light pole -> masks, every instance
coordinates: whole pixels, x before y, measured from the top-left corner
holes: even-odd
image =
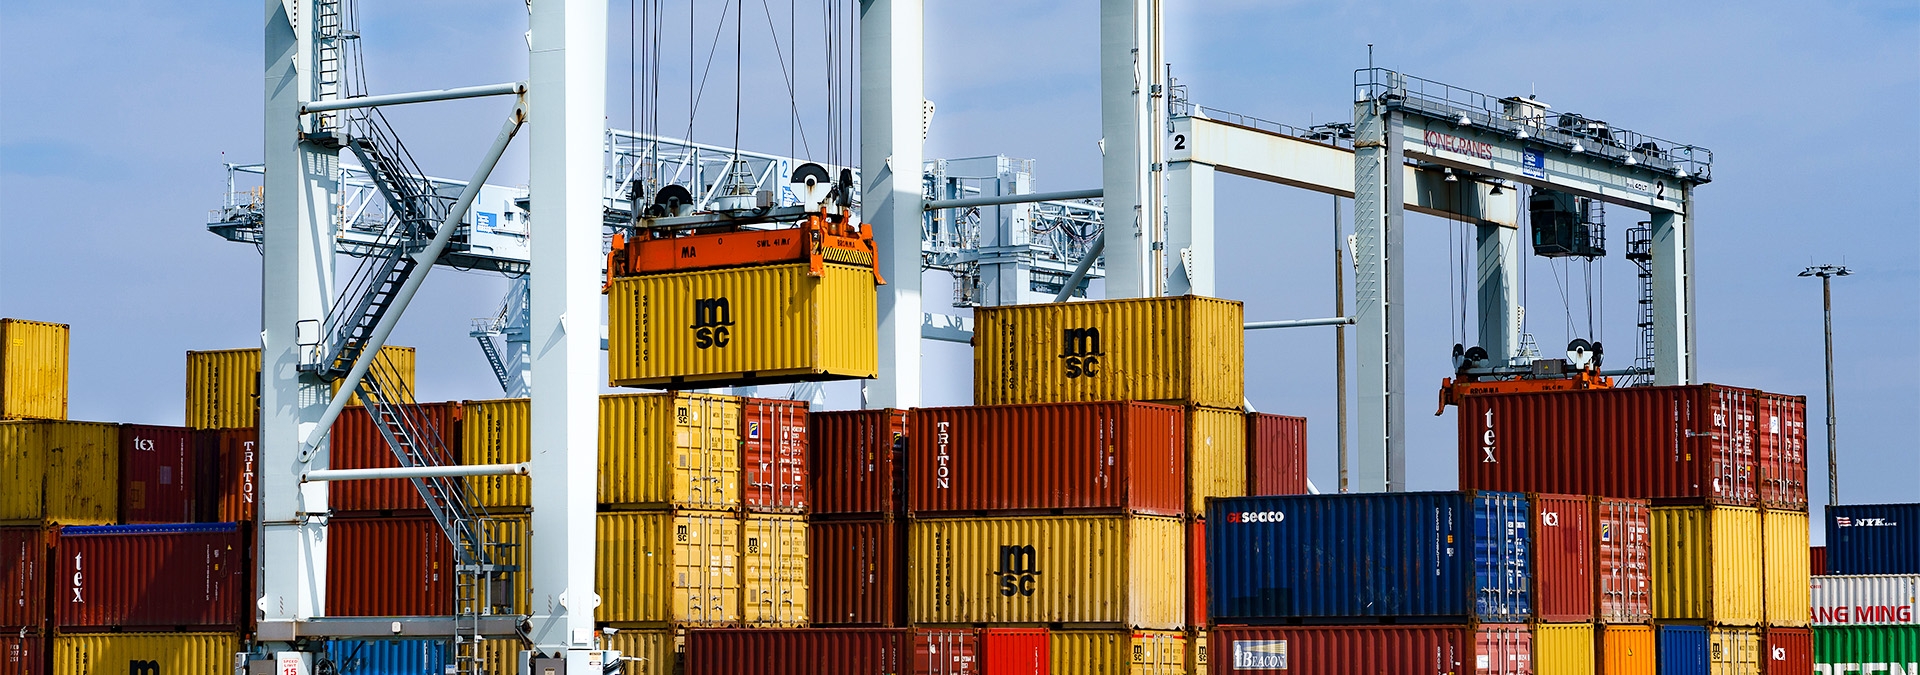
[[[1829,482],[1829,498],[1827,505],[1831,507],[1838,503],[1837,458],[1836,441],[1836,423],[1833,370],[1833,339],[1831,309],[1831,277],[1846,276],[1852,274],[1846,266],[1822,265],[1807,268],[1797,276],[1804,277],[1818,277],[1822,280],[1825,336],[1826,403],[1827,413],[1826,417]]]

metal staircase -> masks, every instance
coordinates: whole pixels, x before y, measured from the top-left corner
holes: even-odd
[[[1627,252],[1625,257],[1634,263],[1638,269],[1639,291],[1639,304],[1636,324],[1640,331],[1639,347],[1634,364],[1635,374],[1630,377],[1630,384],[1651,384],[1655,352],[1654,316],[1651,261],[1652,257],[1650,228],[1643,222],[1641,226],[1628,229],[1626,233]]]

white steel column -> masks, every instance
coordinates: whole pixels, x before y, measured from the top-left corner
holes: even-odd
[[[1518,322],[1519,290],[1516,275],[1519,265],[1517,229],[1491,224],[1478,224],[1476,228],[1477,273],[1475,279],[1479,344],[1489,355],[1493,366],[1508,366],[1518,342],[1519,328]]]
[[[1214,207],[1215,167],[1209,164],[1177,160],[1171,162],[1168,174],[1166,248],[1167,252],[1166,295],[1186,295],[1215,296],[1215,211]],[[1172,150],[1177,159],[1181,149]]]
[[[531,7],[530,80],[529,85],[531,237],[531,323],[529,330],[533,377],[540,385],[531,398],[531,489],[533,545],[529,546],[531,595],[529,635],[535,651],[548,656],[566,656],[568,673],[588,673],[586,653],[593,648],[594,611],[599,602],[594,584],[595,502],[600,374],[602,179],[607,63],[607,0],[535,0]]]
[[[305,140],[309,127],[299,113],[299,103],[316,94],[314,16],[311,2],[265,1],[264,216],[261,323],[263,348],[259,422],[258,565],[260,636],[263,641],[288,642],[294,636],[294,623],[324,614],[326,544],[324,519],[308,520],[305,514],[322,514],[328,510],[325,484],[300,484],[301,471],[327,468],[326,454],[307,464],[300,463],[301,444],[327,406],[329,391],[325,382],[296,370],[301,358],[300,342],[317,342],[334,292],[333,216],[337,199],[338,151]]]
[[[1356,436],[1356,478],[1351,487],[1355,492],[1405,491],[1405,339],[1404,335],[1403,244],[1401,232],[1404,209],[1404,159],[1399,114],[1380,109],[1373,101],[1361,101],[1355,108],[1356,137],[1354,167],[1356,244],[1358,263],[1355,279],[1358,409]]]
[[[1658,385],[1689,384],[1693,382],[1691,288],[1688,222],[1682,214],[1656,211],[1650,214],[1651,232],[1654,351],[1654,382]],[[1691,194],[1683,194],[1687,203],[1691,203]]]
[[[917,408],[921,399],[921,335],[923,322],[921,288],[923,105],[922,0],[862,0],[860,22],[861,139],[862,215],[873,225],[882,273],[888,282],[879,288],[877,310],[878,328],[878,378],[867,386],[865,405],[871,408]]]
[[[1105,285],[1107,298],[1153,297],[1163,290],[1161,254],[1154,244],[1164,245],[1164,233],[1160,229],[1162,202],[1156,163],[1163,161],[1158,142],[1164,135],[1162,98],[1164,74],[1159,39],[1160,0],[1101,0],[1101,107],[1103,142],[1103,200],[1105,215]]]

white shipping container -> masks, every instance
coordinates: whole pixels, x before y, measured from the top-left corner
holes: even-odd
[[[1846,576],[1811,576],[1810,590],[1813,626],[1920,624],[1920,575],[1850,575]]]

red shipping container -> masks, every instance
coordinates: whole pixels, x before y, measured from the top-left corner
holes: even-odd
[[[39,630],[47,619],[46,601],[50,572],[48,568],[52,531],[38,526],[0,528],[0,633],[15,632],[22,628]]]
[[[1606,498],[1594,498],[1595,510],[1594,516],[1598,621],[1604,623],[1627,624],[1643,624],[1651,622],[1651,504],[1645,500]]]
[[[984,675],[1050,675],[1050,645],[1049,630],[1042,628],[988,628],[982,630]]]
[[[808,534],[809,607],[814,623],[819,625],[892,627],[906,625],[906,520],[888,518],[861,521],[811,521]]]
[[[1806,397],[1757,392],[1754,397],[1756,449],[1760,482],[1760,499],[1765,507],[1805,511],[1808,503]]]
[[[741,442],[742,502],[748,511],[804,513],[808,504],[808,446],[809,416],[807,402],[777,399],[743,398],[741,406],[739,436]]]
[[[1532,601],[1537,620],[1548,622],[1567,623],[1593,621],[1596,605],[1594,576],[1596,535],[1592,525],[1594,518],[1592,498],[1584,495],[1530,494],[1534,518],[1532,574],[1534,579]]]
[[[1207,611],[1208,587],[1206,568],[1206,552],[1205,521],[1196,519],[1188,521],[1185,525],[1187,534],[1186,547],[1186,571],[1188,604],[1185,620],[1187,626],[1195,628],[1204,628],[1208,626],[1210,618]]]
[[[1264,496],[1308,494],[1307,483],[1306,418],[1260,413],[1247,413],[1247,496]]]
[[[45,675],[50,672],[50,666],[44,633],[10,631],[6,633],[0,633],[0,673],[7,675]]]
[[[400,464],[364,407],[350,406],[341,412],[330,433],[330,469],[398,468]],[[333,482],[329,486],[329,505],[335,511],[384,511],[423,510],[428,508],[411,481],[406,479],[381,479]],[[458,464],[462,410],[458,402],[403,405],[401,409],[411,427],[424,433],[418,445],[422,453],[432,452],[436,465]]]
[[[895,628],[816,628],[812,629],[692,629],[687,632],[683,675],[900,675],[903,667],[912,657],[911,630]]]
[[[1715,385],[1693,385],[1550,392],[1470,395],[1462,401],[1458,409],[1459,489],[1592,495],[1644,499],[1673,499],[1742,506],[1756,506],[1759,498],[1755,462],[1752,390]]]
[[[1762,675],[1803,675],[1814,672],[1813,659],[1813,636],[1810,628],[1767,628],[1764,635],[1765,643],[1762,655]]]
[[[1283,672],[1292,675],[1350,675],[1361,673],[1391,675],[1532,675],[1532,632],[1527,624],[1481,624],[1477,628],[1465,626],[1324,626],[1303,627],[1217,627],[1210,635],[1210,674],[1231,675],[1248,672]]]
[[[195,431],[195,498],[196,522],[252,522],[255,517],[255,505],[258,455],[257,430],[253,428],[205,430]]]
[[[1810,547],[1809,555],[1810,571],[1810,576],[1818,576],[1827,575],[1828,571],[1825,546]]]
[[[913,631],[913,653],[910,671],[916,675],[977,675],[983,673],[981,659],[983,649],[980,643],[980,629],[962,628],[918,628]]]
[[[328,527],[326,616],[388,616],[447,615],[453,612],[454,557],[450,542],[431,516],[368,518],[332,518]]]
[[[929,408],[913,410],[908,455],[908,509],[914,516],[968,514],[989,511],[1120,513],[1177,516],[1184,514],[1185,454],[1184,412],[1180,407],[1136,402],[1085,403]]]
[[[120,441],[121,479],[121,523],[178,523],[193,522],[195,516],[193,483],[195,476],[193,431],[186,427],[135,425],[121,425]]]
[[[249,543],[236,523],[64,527],[56,538],[55,558],[60,566],[53,591],[55,624],[60,630],[72,632],[135,629],[215,628],[238,631],[251,622],[252,606],[245,591],[253,572],[248,563]]]
[[[910,672],[916,675],[1048,675],[1050,671],[1049,631],[1042,628],[918,628],[913,630],[914,650]]]
[[[893,514],[904,515],[905,503],[901,472],[905,467],[905,440],[907,432],[907,411],[894,409],[880,409],[814,413],[810,415],[809,458],[812,515],[871,517]]]

